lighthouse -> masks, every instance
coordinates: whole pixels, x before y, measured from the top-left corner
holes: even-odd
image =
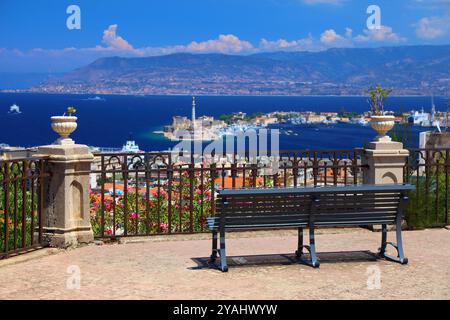
[[[195,112],[196,104],[196,99],[194,95],[192,98],[192,128],[194,132],[195,130],[195,122],[196,116]]]

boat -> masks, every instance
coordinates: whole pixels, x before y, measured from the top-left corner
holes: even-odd
[[[328,125],[332,125],[337,123],[337,121],[333,120],[329,119],[331,120],[324,120],[323,119],[322,124]]]
[[[411,115],[408,118],[408,123],[421,126],[428,126],[428,124],[430,121],[430,115],[429,113],[425,113],[423,108],[422,107],[421,112],[417,111],[411,111]]]
[[[368,121],[364,119],[360,119],[358,122],[358,124],[363,125],[361,126],[365,126],[368,125]]]
[[[299,125],[304,124],[306,123],[306,119],[303,117],[293,117],[288,119],[288,122],[294,125]]]
[[[22,113],[19,106],[15,104],[14,103],[11,107],[10,105],[10,109],[8,113],[11,114],[20,114]]]
[[[96,97],[90,97],[84,100],[91,101],[106,101],[106,99],[98,96],[94,96]]]
[[[354,118],[350,119],[349,123],[353,124],[357,124],[362,126],[366,126],[368,123],[368,121],[363,118]]]
[[[140,151],[139,147],[131,136],[131,134],[128,140],[127,139],[125,146],[124,144],[121,151],[123,152],[132,153],[139,153]]]

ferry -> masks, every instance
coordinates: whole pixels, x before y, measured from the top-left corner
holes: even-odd
[[[11,105],[8,113],[11,114],[20,114],[22,113],[19,106],[15,104],[12,105],[12,107]]]
[[[417,111],[411,111],[411,115],[408,118],[408,123],[410,123],[416,125],[425,126],[429,123],[430,115],[429,113],[425,113],[423,108],[422,107],[421,112]]]
[[[134,140],[130,137],[127,141],[125,145],[124,144],[121,151],[123,152],[132,153],[139,153],[140,151],[139,147]]]

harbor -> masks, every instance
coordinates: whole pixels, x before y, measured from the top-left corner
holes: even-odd
[[[218,140],[228,136],[235,136],[246,132],[250,130],[257,130],[268,127],[282,129],[287,126],[289,128],[281,131],[281,133],[287,135],[298,135],[298,133],[293,131],[291,127],[309,128],[317,131],[319,125],[331,126],[340,123],[367,126],[370,121],[370,112],[359,113],[342,111],[338,112],[322,111],[318,112],[308,111],[273,111],[268,113],[258,112],[249,115],[242,111],[235,112],[228,114],[221,114],[218,120],[211,116],[206,116],[196,117],[196,98],[192,96],[192,104],[191,117],[177,115],[172,118],[172,124],[164,126],[164,131],[153,131],[157,134],[161,134],[166,138],[172,141],[188,140],[195,141],[209,141]],[[433,128],[441,132],[443,127],[445,131],[450,123],[448,108],[445,112],[436,111],[433,97],[432,96],[430,113],[425,112],[423,106],[420,112],[413,110],[406,113],[388,111],[384,114],[394,116],[396,124],[409,124],[422,127]]]

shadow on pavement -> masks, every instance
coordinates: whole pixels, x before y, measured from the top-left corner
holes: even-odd
[[[227,262],[230,267],[243,266],[272,265],[289,265],[301,263],[294,253],[287,254],[274,254],[254,255],[232,256],[227,256]],[[379,259],[375,253],[365,250],[367,251],[326,252],[318,253],[318,257],[321,263],[357,262],[375,261]],[[190,267],[191,270],[197,270],[213,268],[217,268],[217,264],[220,259],[218,258],[215,265],[209,263],[209,257],[197,257],[191,259],[198,265],[195,267]],[[305,259],[309,259],[309,254],[304,254]]]

